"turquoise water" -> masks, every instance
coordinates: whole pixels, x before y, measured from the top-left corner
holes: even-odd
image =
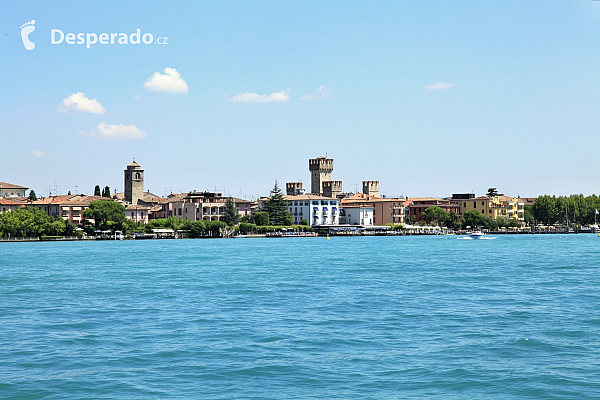
[[[265,399],[311,398],[440,399],[600,399],[600,238],[594,235],[503,236],[490,240],[467,240],[452,236],[420,237],[299,238],[39,243],[0,243],[0,399],[150,399],[154,398]]]

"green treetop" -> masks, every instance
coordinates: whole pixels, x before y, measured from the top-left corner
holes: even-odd
[[[275,185],[271,192],[270,196],[263,204],[262,211],[269,213],[270,224],[274,225],[290,225],[294,222],[291,214],[288,210],[288,205],[276,181],[275,180]]]
[[[83,216],[87,219],[94,219],[96,229],[102,229],[102,230],[115,228],[117,229],[121,229],[122,225],[125,221],[125,208],[122,204],[109,200],[102,200],[100,201],[94,201],[90,202],[89,208],[84,211]]]
[[[232,226],[237,224],[240,218],[238,211],[236,207],[235,202],[232,197],[228,197],[225,203],[225,207],[224,207],[222,219],[227,225]]]

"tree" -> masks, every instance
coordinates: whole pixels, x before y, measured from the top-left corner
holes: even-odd
[[[448,211],[450,212],[447,212],[446,220],[444,221],[447,227],[453,229],[460,229],[461,222],[458,214],[452,210]]]
[[[232,226],[236,225],[240,218],[238,211],[236,207],[234,199],[232,197],[228,197],[225,203],[225,206],[223,212],[222,219],[227,225]]]
[[[94,191],[94,196],[101,196],[100,186],[98,185],[96,185]]]
[[[464,213],[463,218],[463,226],[469,226],[473,228],[480,226],[486,226],[487,224],[486,217],[476,210],[471,210]]]
[[[247,233],[252,232],[256,229],[256,225],[244,222],[243,222],[239,224],[238,230],[240,233],[241,234],[249,234]]]
[[[221,236],[221,233],[222,229],[226,228],[227,224],[225,222],[221,221],[206,221],[206,232],[210,232],[211,236]]]
[[[308,226],[308,222],[307,219],[303,219],[305,218],[301,219],[300,224],[300,225],[307,226]]]
[[[125,208],[122,204],[109,200],[102,200],[98,201],[94,201],[90,202],[89,208],[84,211],[83,216],[87,219],[94,219],[96,229],[102,229],[102,230],[114,228],[121,230],[122,226],[125,221]]]
[[[102,197],[110,198],[111,197],[110,192],[110,187],[106,185],[102,192]]]
[[[557,222],[556,203],[556,198],[546,195],[537,197],[532,207],[532,212],[534,217],[536,221],[540,221],[547,225],[553,224]]]
[[[498,192],[496,188],[489,188],[486,195],[489,197],[493,197],[498,196]]]
[[[288,205],[276,181],[275,180],[275,185],[271,192],[270,196],[263,204],[262,211],[269,213],[270,224],[274,225],[290,225],[294,222],[291,214],[288,210]]]
[[[18,209],[0,214],[0,236],[6,236],[13,237],[17,236],[24,237],[30,237],[44,235],[44,229],[49,227],[52,222],[52,218],[39,209],[30,207],[31,208],[18,208]]]
[[[200,220],[191,222],[190,227],[190,232],[191,236],[196,237],[201,237],[206,230],[206,225],[205,221]]]
[[[438,224],[445,222],[447,218],[447,214],[441,207],[437,206],[430,206],[422,212],[421,216],[425,221],[430,222],[437,219]]]
[[[270,221],[269,220],[269,212],[259,211],[254,214],[254,221],[255,225],[260,226],[265,226],[269,225]]]
[[[239,221],[241,223],[253,223],[254,220],[252,216],[248,214],[241,217]]]
[[[36,201],[37,199],[37,197],[35,192],[32,188],[32,190],[30,190],[28,198],[32,201]]]
[[[525,206],[524,209],[524,220],[527,225],[532,225],[535,223],[535,219],[532,210],[533,206]]]

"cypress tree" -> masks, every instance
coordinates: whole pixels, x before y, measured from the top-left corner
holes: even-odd
[[[224,222],[231,226],[236,225],[238,222],[240,217],[237,209],[235,205],[235,202],[232,197],[228,197],[225,203],[225,205],[222,218]]]

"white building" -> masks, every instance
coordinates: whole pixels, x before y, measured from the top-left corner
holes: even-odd
[[[28,188],[8,183],[4,182],[0,182],[0,198],[14,198],[25,197],[25,193]]]
[[[339,203],[337,198],[326,197],[310,194],[304,194],[295,196],[284,196],[288,204],[288,209],[292,215],[295,224],[299,225],[302,219],[306,219],[309,225],[313,226],[322,225],[339,225]]]
[[[145,224],[147,224],[149,220],[149,212],[152,207],[137,205],[130,204],[125,207],[125,214],[126,218],[131,220],[135,222],[142,222]]]
[[[374,217],[374,208],[369,206],[357,205],[344,205],[341,210],[340,217],[340,224],[349,225],[357,225],[366,226],[373,225]]]

